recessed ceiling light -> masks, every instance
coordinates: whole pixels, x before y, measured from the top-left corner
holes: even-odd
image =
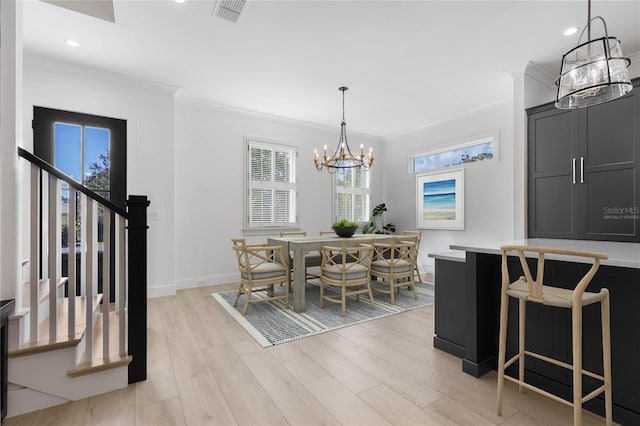
[[[570,27],[565,30],[564,33],[565,36],[569,36],[575,34],[578,30],[578,28],[576,27]]]
[[[184,0],[173,0],[177,3],[183,3],[186,1]]]
[[[80,46],[79,42],[76,41],[71,39],[66,39],[65,42],[68,45],[72,47],[78,47]]]

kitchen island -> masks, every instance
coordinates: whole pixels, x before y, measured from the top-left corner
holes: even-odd
[[[531,239],[471,245],[453,245],[450,252],[429,254],[435,261],[435,327],[434,346],[462,359],[463,372],[479,377],[496,368],[498,341],[501,274],[500,267],[500,246],[508,244],[567,248],[606,253],[610,258],[602,262],[599,270],[586,291],[598,292],[601,287],[609,288],[611,300],[612,370],[614,421],[623,424],[640,424],[640,244],[632,243],[543,239]],[[527,346],[534,351],[566,362],[571,360],[571,311],[529,303],[527,310]],[[528,358],[525,375],[527,381],[566,399],[571,400],[571,374],[567,370]],[[584,307],[583,344],[583,368],[602,373],[600,311],[597,305]],[[591,265],[557,256],[547,256],[544,281],[559,287],[572,288]],[[517,352],[517,303],[511,300],[507,342],[507,357]],[[517,256],[510,256],[509,265],[512,282],[522,273]],[[603,400],[599,397],[585,404],[584,408],[602,415],[604,411]],[[590,392],[599,383],[584,376],[584,392]],[[506,373],[514,375],[515,370],[512,366]]]

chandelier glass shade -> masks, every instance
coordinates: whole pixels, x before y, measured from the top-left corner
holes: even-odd
[[[606,102],[622,96],[631,91],[633,87],[627,69],[631,62],[629,58],[623,57],[619,39],[608,35],[606,23],[602,17],[598,16],[591,19],[590,0],[589,1],[589,15],[587,25],[581,34],[577,46],[563,56],[560,76],[555,80],[558,88],[555,106],[560,109],[570,109],[586,107]],[[601,20],[606,36],[591,40],[591,23],[595,20]],[[588,41],[580,44],[584,31],[588,31]]]
[[[363,145],[360,145],[360,150],[358,154],[354,155],[351,150],[348,143],[346,131],[346,127],[344,103],[344,92],[349,89],[346,87],[340,87],[339,89],[342,93],[342,119],[341,124],[340,137],[336,148],[330,156],[327,150],[327,145],[324,146],[324,151],[322,157],[320,157],[317,150],[314,150],[314,163],[318,171],[325,169],[330,173],[335,173],[342,169],[346,169],[357,168],[365,171],[371,168],[374,158],[372,154],[372,148],[369,148],[368,155],[365,156]]]

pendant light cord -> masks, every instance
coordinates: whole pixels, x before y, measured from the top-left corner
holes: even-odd
[[[588,41],[591,41],[591,0],[588,0]]]

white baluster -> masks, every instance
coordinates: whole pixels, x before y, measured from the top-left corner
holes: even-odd
[[[87,232],[87,209],[88,199],[84,193],[80,193],[80,273],[80,296],[86,296],[87,272],[87,249],[88,245]]]
[[[29,302],[30,316],[30,342],[36,342],[38,339],[38,298],[39,276],[38,272],[39,268],[39,211],[40,175],[39,168],[33,164],[31,165],[30,200],[30,277],[30,298]]]
[[[107,207],[103,207],[103,238],[104,242],[103,249],[103,279],[102,283],[103,303],[103,359],[108,360],[109,358],[109,327],[110,311],[109,307],[110,303],[110,286],[111,242],[111,211]]]
[[[97,267],[96,246],[97,232],[96,234],[95,203],[92,199],[87,198],[86,207],[86,230],[87,236],[86,240],[87,244],[86,263],[86,286],[85,290],[86,294],[85,337],[85,362],[91,363],[93,356],[93,320],[92,322],[93,307],[94,281],[97,281]]]
[[[119,317],[119,355],[122,356],[126,355],[125,342],[125,320],[126,282],[126,248],[125,219],[121,216],[117,215],[118,226],[117,229],[118,242],[117,249],[117,263],[116,268],[118,280],[116,288],[116,307]]]
[[[49,187],[49,191],[48,204],[49,208],[48,219],[48,232],[49,236],[48,240],[49,278],[49,339],[55,339],[57,336],[57,288],[60,278],[60,272],[58,259],[60,256],[60,235],[59,206],[61,202],[58,179],[50,173],[48,177]]]
[[[76,279],[76,199],[77,193],[75,189],[69,186],[68,209],[68,213],[67,217],[68,223],[67,229],[68,253],[68,281],[67,285],[68,291],[68,306],[69,310],[68,317],[68,335],[71,340],[75,335],[75,323]]]

